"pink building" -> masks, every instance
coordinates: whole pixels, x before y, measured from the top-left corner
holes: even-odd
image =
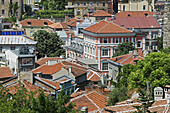
[[[114,23],[105,21],[100,21],[100,22],[89,27],[84,29],[82,32],[83,32],[84,42],[84,47],[83,58],[86,59],[94,59],[98,61],[98,69],[105,72],[108,72],[108,64],[107,59],[112,58],[113,54],[117,51],[118,47],[119,44],[125,42],[133,42],[135,47],[140,51],[145,50],[145,41],[146,35],[138,34],[124,28]]]

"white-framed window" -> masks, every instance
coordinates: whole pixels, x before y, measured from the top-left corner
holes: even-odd
[[[143,10],[146,10],[146,5],[143,5]]]
[[[91,8],[93,6],[93,2],[91,2],[89,4]]]
[[[86,2],[83,3],[85,7],[87,4]]]
[[[15,46],[11,46],[10,48],[11,50],[15,50]]]
[[[108,43],[108,38],[103,38],[103,43]]]
[[[137,47],[140,48],[141,46],[141,41],[137,41]]]
[[[102,70],[108,70],[108,63],[107,62],[103,62],[102,65]]]
[[[80,6],[80,2],[77,2],[77,6]]]
[[[105,56],[103,57],[108,56],[109,56],[109,49],[108,48],[104,48],[103,50],[102,48],[102,56]]]
[[[129,42],[129,38],[125,38],[125,42]]]
[[[152,32],[152,37],[153,39],[157,39],[157,32]]]
[[[115,38],[115,43],[119,43],[119,38]]]

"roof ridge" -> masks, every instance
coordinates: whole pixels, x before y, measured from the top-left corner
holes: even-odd
[[[94,101],[92,100],[86,95],[84,96],[90,101],[99,109],[101,108],[95,104],[97,103],[92,102]]]
[[[108,23],[96,32],[97,33],[101,31],[103,29],[108,25],[109,25],[109,21]],[[105,22],[107,21],[102,21]]]
[[[124,62],[132,56],[131,54],[129,57],[125,59],[121,62],[120,63],[120,64]]]
[[[90,80],[91,79],[94,74],[94,73],[87,79]]]
[[[112,24],[124,29],[125,30],[132,32],[132,31],[129,30],[123,27],[122,27],[119,25],[115,23],[111,22],[111,24]]]

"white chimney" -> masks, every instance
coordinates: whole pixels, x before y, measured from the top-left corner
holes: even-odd
[[[37,72],[36,75],[37,73],[37,77],[41,77],[42,76],[42,72]]]
[[[88,107],[82,107],[81,110],[83,113],[88,113]]]
[[[69,70],[69,72],[72,73],[72,67],[70,65]]]

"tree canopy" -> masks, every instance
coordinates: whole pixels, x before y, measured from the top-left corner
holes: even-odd
[[[134,47],[132,42],[124,42],[126,43],[122,43],[118,45],[118,49],[117,52],[114,53],[113,56],[114,57],[122,55],[130,53],[128,52],[131,51],[135,50],[135,47]]]
[[[61,39],[60,41],[58,34],[57,36],[57,33],[50,33],[44,30],[40,30],[36,32],[33,35],[33,36],[35,40],[36,42],[37,40],[37,46],[36,50],[38,51],[38,57],[40,57],[40,58],[45,56],[46,54],[49,57],[59,57],[59,56],[64,54],[65,52],[65,50],[61,47],[63,43]]]
[[[7,89],[4,87],[0,86],[0,112],[3,113],[75,113],[76,111],[74,108],[75,105],[71,102],[70,101],[70,95],[65,95],[63,90],[61,91],[56,99],[53,97],[46,96],[42,90],[41,91],[37,91],[39,92],[37,99],[35,96],[35,95],[37,92],[28,92],[21,84],[20,87],[16,87],[17,90],[16,94],[10,94],[8,89]]]

